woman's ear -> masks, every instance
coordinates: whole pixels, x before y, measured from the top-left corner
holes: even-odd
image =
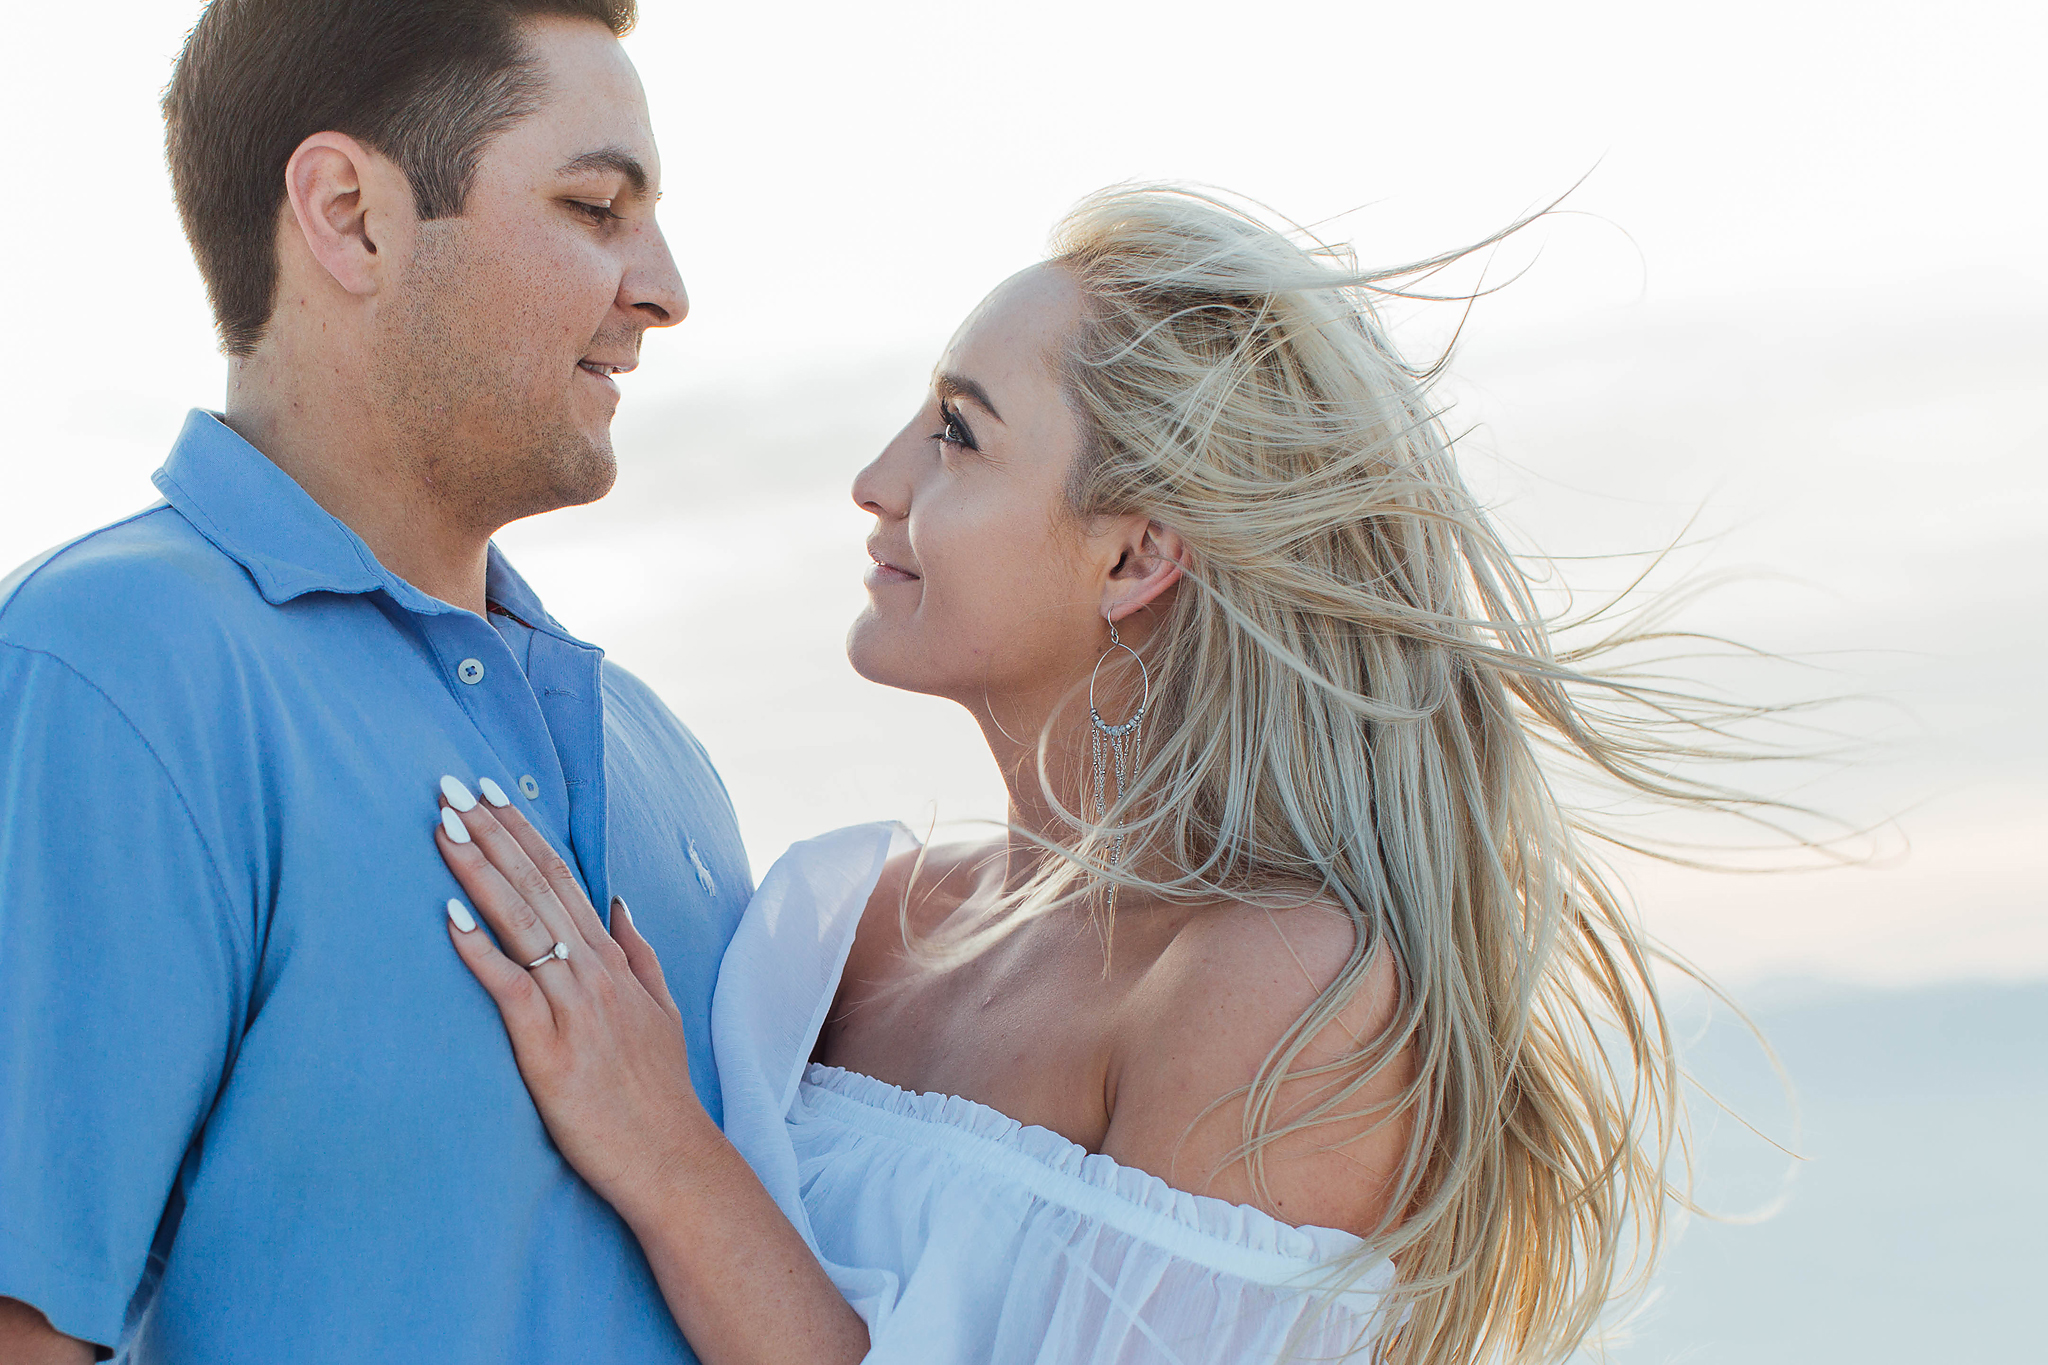
[[[1111,571],[1104,591],[1103,614],[1111,622],[1120,621],[1166,595],[1182,579],[1185,547],[1177,531],[1148,520],[1138,525],[1136,533]]]
[[[346,292],[356,295],[374,294],[394,264],[394,239],[411,236],[413,212],[411,189],[402,170],[345,134],[321,131],[306,138],[290,157],[285,170],[287,196],[294,232],[314,262]]]

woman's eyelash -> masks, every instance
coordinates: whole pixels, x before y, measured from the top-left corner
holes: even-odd
[[[939,413],[943,423],[942,429],[932,434],[931,439],[972,450],[978,450],[971,433],[960,416],[958,410],[945,402],[939,404]]]

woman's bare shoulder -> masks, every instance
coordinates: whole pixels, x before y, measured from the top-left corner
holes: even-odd
[[[1161,964],[1171,973],[1184,978],[1205,978],[1220,972],[1228,976],[1253,968],[1271,977],[1275,989],[1284,981],[1307,992],[1310,999],[1328,985],[1351,959],[1359,932],[1352,914],[1331,899],[1305,892],[1221,900],[1201,908],[1181,926]]]
[[[849,968],[864,964],[878,967],[896,958],[902,950],[905,923],[914,935],[931,934],[954,912],[984,877],[992,861],[1003,856],[1003,842],[992,840],[930,845],[901,852],[889,859],[864,909]]]
[[[1255,1071],[1314,1003],[1350,965],[1358,948],[1359,928],[1351,914],[1333,901],[1305,894],[1218,902],[1188,915],[1142,985],[1144,1033],[1178,1053],[1199,1055],[1202,1065],[1234,1072]],[[1344,1007],[1316,1041],[1335,1054],[1348,1053],[1382,1029],[1398,1005],[1398,976],[1390,952],[1380,952]]]
[[[1407,1058],[1383,1069],[1347,1102],[1332,1121],[1274,1143],[1266,1152],[1264,1190],[1257,1189],[1238,1150],[1244,1140],[1244,1099],[1277,1047],[1288,1042],[1305,1014],[1353,961],[1360,935],[1355,919],[1339,905],[1310,895],[1220,902],[1191,913],[1127,1004],[1119,1041],[1114,1112],[1105,1151],[1188,1190],[1255,1205],[1288,1221],[1367,1231],[1378,1218],[1406,1147],[1408,1123],[1367,1112],[1399,1095],[1414,1074]],[[1340,1072],[1280,1084],[1267,1128],[1283,1128],[1371,1069],[1371,1044],[1400,1009],[1399,972],[1389,951],[1375,955],[1344,1006],[1306,1039],[1289,1073],[1337,1065]]]

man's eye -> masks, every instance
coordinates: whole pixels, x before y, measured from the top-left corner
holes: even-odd
[[[619,218],[608,203],[571,200],[571,205],[589,217],[595,223],[601,224]]]

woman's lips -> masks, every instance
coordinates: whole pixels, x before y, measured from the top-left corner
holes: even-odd
[[[873,562],[864,575],[864,581],[869,588],[917,581],[919,576],[887,562],[870,547],[868,551]]]
[[[864,581],[868,587],[874,587],[918,581],[918,577],[887,564],[878,561],[869,566],[864,575]]]

